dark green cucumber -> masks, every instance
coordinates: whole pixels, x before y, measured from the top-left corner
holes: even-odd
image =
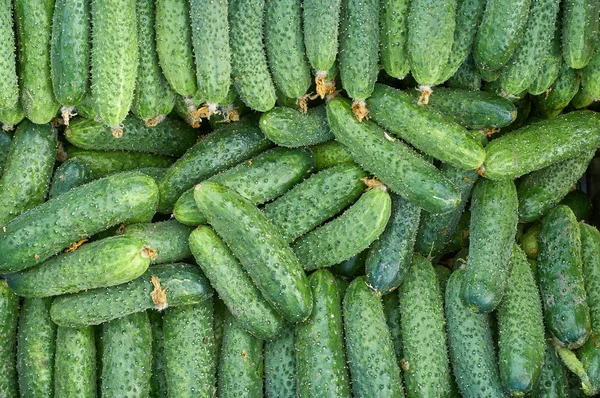
[[[482,170],[487,178],[494,179],[500,179],[515,178],[575,156],[580,153],[600,146],[600,116],[590,111],[576,111],[558,117],[554,119],[532,123],[492,141],[486,148],[486,158]],[[563,133],[569,131],[568,136]]]
[[[449,268],[443,265],[437,264],[439,265],[434,265],[434,270],[436,274],[437,283],[441,293],[442,297],[445,297],[446,286],[452,272]]]
[[[579,190],[572,190],[561,200],[560,204],[566,205],[571,208],[577,219],[580,221],[588,222],[591,218],[593,213],[592,204],[589,194]]]
[[[394,292],[382,296],[382,302],[388,328],[393,342],[395,357],[400,367],[401,362],[404,357],[403,352],[403,346],[401,336],[400,311],[399,310],[399,296],[398,292]]]
[[[380,296],[367,286],[365,277],[358,277],[351,283],[346,292],[343,301],[343,314],[346,351],[352,383],[353,396],[358,398],[385,397],[391,397],[400,398],[404,396],[399,366],[395,356],[393,342],[386,322],[386,318]]]
[[[165,372],[164,342],[163,319],[163,313],[155,310],[147,310],[151,328],[152,338],[152,362],[149,398],[168,398],[166,375]]]
[[[341,0],[305,0],[303,3],[303,20],[304,42],[307,57],[311,65],[318,75],[325,72],[333,67],[338,53],[338,35],[341,5]]]
[[[85,163],[76,159],[72,159],[65,162],[55,170],[50,187],[49,194],[50,199],[54,198],[74,188],[87,183],[93,179],[91,168]]]
[[[500,85],[499,84],[498,80],[500,76],[500,69],[492,71],[483,69],[476,63],[477,68],[480,75],[483,80],[487,83],[498,83],[498,87]]]
[[[283,326],[283,321],[261,294],[234,255],[212,228],[205,226],[200,226],[192,232],[189,238],[189,246],[198,264],[227,307],[243,328],[250,333],[260,339],[269,339],[275,337],[281,330]]]
[[[165,368],[168,393],[170,397],[213,397],[216,389],[216,374],[217,368],[213,320],[213,299],[208,299],[201,303],[165,309],[163,317]]]
[[[408,94],[384,85],[377,84],[372,96],[367,102],[370,114],[373,120],[389,132],[403,139],[425,153],[457,168],[474,169],[481,166],[485,157],[485,152],[482,145],[470,135],[467,130],[452,120],[460,115],[447,117],[433,109],[420,105]],[[444,93],[438,109],[442,110],[442,103],[446,104],[447,110],[450,102],[456,103],[461,102],[467,107],[472,93],[465,92],[450,98],[444,99]],[[514,119],[514,106],[507,115],[510,120]],[[494,113],[505,120],[506,116],[499,116],[506,110],[499,110]],[[444,112],[455,114],[459,112],[455,104],[453,112]],[[489,108],[484,113],[493,114]],[[431,98],[437,96],[437,89]],[[448,95],[456,93],[453,89]],[[478,113],[483,111],[479,110],[472,113]]]
[[[95,397],[97,388],[96,361],[96,351],[94,331],[92,326],[80,328],[72,328],[58,327],[56,338],[56,349],[54,369],[55,386],[54,391],[54,396],[59,397]]]
[[[482,84],[482,77],[479,72],[471,55],[469,55],[451,77],[447,81],[447,86],[451,88],[468,90],[473,91],[480,91]]]
[[[344,261],[329,268],[332,273],[341,277],[352,278],[365,274],[365,265],[366,259],[370,250],[366,249],[358,254]]]
[[[18,392],[17,374],[16,371],[17,327],[19,312],[19,299],[7,286],[5,281],[0,281],[0,344],[3,348],[0,352],[0,395],[6,397],[18,397]]]
[[[531,398],[558,398],[569,397],[568,389],[567,372],[557,355],[553,344],[546,341],[544,353],[544,362],[538,384],[531,393]]]
[[[581,89],[584,88],[580,85],[579,89],[571,101],[569,105],[576,109],[582,109],[587,107],[594,103],[594,99],[590,93]]]
[[[540,250],[538,256],[539,269],[538,269],[540,288],[544,304],[545,322],[548,330],[557,343],[568,348],[576,348],[582,345],[587,339],[590,333],[590,314],[586,299],[582,269],[580,229],[574,214],[567,206],[559,205],[547,214],[542,221],[542,228],[538,238]]]
[[[196,204],[205,215],[212,226],[230,248],[268,302],[288,321],[300,321],[309,317],[312,304],[312,297],[309,285],[301,264],[278,230],[256,206],[232,190],[216,183],[207,181],[197,185],[194,194]]]
[[[0,136],[0,178],[2,177],[3,171],[8,155],[10,151],[12,140],[11,136],[1,131]]]
[[[350,382],[344,352],[341,300],[337,285],[333,276],[326,270],[318,270],[309,277],[314,299],[314,303],[312,312],[308,319],[296,326],[295,346],[296,358],[297,390],[296,396],[300,398],[320,396],[334,397],[351,397]]]
[[[408,73],[410,68],[407,50],[409,0],[382,0],[380,4],[379,29],[380,60],[383,68],[389,76],[400,79],[404,78]]]
[[[117,173],[136,170],[146,168],[164,168],[168,167],[174,163],[176,159],[172,157],[152,154],[139,152],[117,151],[103,151],[87,150],[74,147],[70,147],[67,151],[68,159],[75,159],[87,164],[90,168],[95,178],[106,176]]]
[[[580,75],[578,71],[570,68],[567,64],[563,62],[558,75],[551,87],[549,91],[534,97],[535,102],[539,113],[546,118],[553,118],[560,114],[564,108],[568,105],[577,93],[580,86]]]
[[[158,265],[151,267],[140,277],[125,284],[103,288],[94,289],[70,295],[62,296],[54,300],[51,312],[53,321],[60,326],[73,327],[79,327],[87,325],[95,325],[138,312],[153,308],[161,310],[167,307],[171,307],[199,303],[210,298],[213,292],[208,281],[195,265],[179,264]],[[153,301],[152,292],[160,289],[153,287],[152,276],[158,278],[161,290],[166,290],[166,300],[157,299]]]
[[[101,388],[102,397],[145,397],[149,395],[151,370],[152,340],[150,323],[146,312],[140,312],[110,321],[103,325],[103,361]]]
[[[599,23],[598,19],[599,5],[597,1],[591,0],[565,0],[563,4],[562,19],[562,53],[565,61],[572,69],[580,69],[586,66],[593,55],[597,45],[598,27]]]
[[[162,179],[166,173],[168,169],[165,167],[147,167],[143,168],[135,169],[133,170],[136,171],[140,173],[148,176],[152,178],[158,184]]]
[[[534,221],[540,218],[561,201],[582,176],[587,168],[597,149],[595,149],[585,151],[569,159],[551,165],[531,173],[519,180],[517,191],[519,199],[519,217],[521,222],[529,222]]]
[[[342,164],[353,163],[353,160],[348,151],[343,145],[336,141],[332,140],[315,145],[309,148],[313,154],[315,162],[315,170],[319,171]]]
[[[594,102],[600,100],[600,53],[596,52],[587,65],[580,71],[581,75],[581,85],[577,93],[572,102],[576,108],[586,107],[590,105]]]
[[[12,1],[8,0],[4,0],[0,6],[0,59],[2,59],[0,66],[0,108],[10,108],[15,107],[19,100],[19,94],[18,79],[16,65],[16,45],[15,40]]]
[[[545,93],[552,85],[558,76],[559,74],[562,63],[561,26],[560,15],[556,23],[551,43],[546,58],[541,61],[541,64],[536,77],[532,82],[528,89],[528,92],[533,95],[539,95]]]
[[[536,259],[539,252],[538,236],[540,232],[541,228],[541,224],[535,223],[525,231],[525,232],[519,239],[519,243],[521,247],[529,259]]]
[[[83,98],[77,106],[77,114],[82,117],[87,119],[96,120],[97,116],[94,103],[92,96],[91,88],[88,88],[87,92]]]
[[[14,107],[8,108],[0,108],[0,121],[3,125],[1,130],[9,132],[14,130],[15,126],[21,122],[25,117],[24,111],[20,102],[18,102]]]
[[[264,349],[265,396],[267,398],[296,398],[297,383],[296,378],[295,324],[288,324],[279,334],[276,338],[265,342]]]
[[[170,213],[179,196],[199,182],[209,177],[257,154],[269,148],[272,144],[264,136],[258,127],[251,123],[244,121],[225,126],[206,136],[188,150],[169,170],[159,185],[160,197],[159,212]]]
[[[448,180],[442,176],[438,169],[406,145],[400,141],[391,141],[386,137],[387,133],[371,121],[360,122],[354,117],[349,102],[341,98],[337,98],[330,101],[327,106],[328,122],[338,141],[345,145],[353,158],[366,170],[372,172],[393,191],[409,201],[420,206],[427,211],[437,213],[450,211],[457,206],[460,200],[458,189]]]
[[[309,109],[306,114],[294,109],[282,107],[277,107],[262,115],[260,120],[259,125],[264,134],[272,141],[278,145],[291,148],[318,144],[327,141],[332,140],[334,137],[327,123],[326,107],[323,105]]]
[[[50,318],[49,311],[52,299],[25,299],[21,307],[17,340],[17,367],[19,390],[20,396],[27,397],[52,397],[54,393],[54,367],[56,347],[56,326]]]
[[[191,253],[188,243],[188,238],[193,228],[181,224],[175,220],[168,220],[163,222],[151,223],[145,223],[131,224],[125,227],[122,235],[133,237],[141,240],[155,252],[150,259],[150,264],[156,264],[171,263],[181,261],[191,257]]]
[[[224,330],[224,327],[227,315],[229,311],[223,301],[216,295],[214,296],[213,311],[214,322],[213,325],[214,329],[215,345],[217,357],[217,366],[220,362],[220,358]],[[217,393],[218,391],[218,384],[217,386]]]
[[[395,194],[391,194],[391,215],[384,231],[370,248],[365,264],[368,285],[376,291],[385,294],[400,286],[403,280],[412,260],[412,254],[419,226],[419,221],[421,212],[420,208],[406,201]],[[367,232],[361,229],[361,234]]]
[[[13,138],[0,183],[0,225],[4,225],[11,220],[30,209],[44,202],[49,189],[53,168],[55,162],[57,142],[55,132],[50,125],[36,125],[27,121],[20,124]]]

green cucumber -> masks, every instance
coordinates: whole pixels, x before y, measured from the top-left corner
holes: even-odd
[[[586,371],[583,366],[583,365],[576,356],[575,353],[568,349],[560,346],[555,343],[555,349],[557,354],[562,361],[563,365],[570,371],[568,376],[571,389],[571,396],[579,397],[580,396],[592,396],[594,395],[590,381]]]
[[[11,220],[30,209],[44,202],[48,192],[56,156],[57,139],[54,131],[50,125],[36,125],[27,121],[20,124],[13,138],[0,183],[0,225],[4,225]]]
[[[371,246],[365,264],[368,285],[376,291],[385,294],[390,292],[401,285],[412,260],[412,254],[419,226],[419,221],[421,212],[420,208],[406,201],[395,194],[391,194],[391,215],[384,232],[379,237]],[[361,233],[365,234],[365,230],[361,229]]]
[[[144,168],[134,169],[134,171],[136,171],[140,173],[148,176],[155,180],[156,183],[158,184],[162,179],[166,173],[168,169],[165,167],[146,167]]]
[[[586,299],[582,269],[580,229],[574,214],[567,206],[559,205],[549,212],[542,220],[542,227],[539,237],[538,272],[545,313],[545,322],[549,332],[557,343],[568,348],[576,348],[582,345],[587,339],[590,333],[590,314]]]
[[[575,156],[583,152],[600,146],[600,117],[595,112],[587,111],[576,111],[558,117],[554,119],[532,123],[492,141],[486,148],[486,158],[482,170],[486,177],[492,179],[512,179]],[[569,134],[563,134],[569,130]]]
[[[152,344],[152,340],[150,323],[146,312],[140,312],[110,321],[103,325],[103,361],[101,387],[102,397],[147,397],[150,389],[150,383]]]
[[[439,265],[434,265],[434,270],[436,274],[437,283],[441,293],[442,297],[445,297],[445,294],[447,282],[452,272],[449,268],[443,265],[437,264]]]
[[[404,357],[403,352],[403,345],[401,337],[401,329],[399,305],[399,296],[398,292],[394,292],[382,296],[382,302],[387,324],[393,343],[396,360],[400,367],[401,362]]]
[[[8,155],[10,151],[12,140],[11,136],[3,132],[0,135],[0,178],[2,177],[3,171]]]
[[[447,86],[451,88],[468,90],[473,91],[480,91],[482,84],[482,77],[477,68],[471,54],[470,54],[451,77],[447,81]]]
[[[546,55],[545,59],[541,60],[541,64],[536,77],[529,86],[528,92],[533,95],[539,95],[545,93],[552,85],[558,76],[559,74],[562,63],[561,28],[561,18],[559,17],[555,26],[551,44]]]
[[[385,85],[377,84],[372,96],[367,102],[372,119],[382,127],[391,133],[403,139],[425,153],[457,168],[472,169],[480,167],[485,157],[485,152],[481,143],[469,135],[468,131],[450,118],[425,106],[419,106],[410,95]],[[443,94],[439,110],[444,102],[447,110],[450,102],[461,102],[467,107],[473,93],[463,92],[445,100]],[[514,117],[514,107],[508,115],[511,121]],[[492,115],[492,111],[488,108],[485,113]],[[453,89],[448,95],[457,94]],[[447,113],[458,113],[457,108],[453,107],[455,111]],[[505,113],[504,109],[496,114]],[[437,95],[437,91],[432,97]],[[482,111],[473,111],[477,113]]]
[[[326,74],[327,71],[333,67],[338,53],[338,43],[339,23],[341,11],[341,0],[305,0],[303,3],[303,21],[304,43],[308,60],[318,76]]]
[[[381,0],[380,5],[379,30],[380,60],[383,68],[388,75],[394,78],[402,79],[409,73],[410,67],[407,48],[408,34],[408,22],[409,0]]]
[[[577,109],[589,106],[594,102],[600,100],[600,53],[596,52],[587,65],[580,71],[581,75],[581,85],[578,92],[573,99],[572,103]]]
[[[595,147],[594,149],[585,151],[575,156],[564,161],[552,164],[544,168],[533,172],[520,179],[517,188],[517,192],[519,199],[519,217],[522,222],[529,222],[537,220],[545,214],[562,200],[582,176],[586,170],[596,151]]]
[[[458,189],[448,180],[430,163],[406,145],[400,141],[391,141],[386,137],[387,133],[371,121],[360,122],[354,117],[348,101],[341,98],[337,98],[330,101],[327,106],[328,121],[337,140],[346,146],[352,157],[366,170],[374,173],[382,182],[390,187],[392,191],[429,212],[438,213],[448,212],[456,207],[460,200]]]
[[[179,196],[199,182],[209,177],[257,154],[269,148],[272,144],[265,138],[260,129],[251,123],[243,121],[225,126],[204,137],[192,147],[170,167],[167,173],[159,184],[160,198],[159,211],[165,213],[171,212]]]
[[[314,299],[313,309],[309,318],[296,326],[295,344],[296,360],[297,388],[296,396],[300,398],[320,396],[335,397],[351,397],[350,382],[344,352],[341,300],[339,291],[333,275],[326,270],[318,270],[309,277]]]
[[[20,396],[27,397],[52,397],[54,392],[54,366],[56,347],[56,326],[50,318],[49,311],[52,299],[25,299],[21,307],[17,339],[17,367],[19,390]]]
[[[483,81],[487,83],[498,83],[498,87],[500,85],[499,84],[498,80],[500,76],[500,73],[501,69],[496,70],[492,71],[490,70],[486,70],[482,69],[476,62],[477,69]]]
[[[560,114],[564,108],[568,105],[578,92],[580,85],[580,73],[576,70],[570,68],[567,64],[563,62],[558,75],[551,87],[547,92],[534,97],[535,102],[539,113],[546,118],[553,118]]]
[[[553,343],[545,342],[544,361],[538,384],[531,393],[531,398],[560,398],[569,397],[568,388],[567,373],[556,353]]]
[[[97,388],[96,383],[96,351],[94,331],[91,326],[80,328],[72,328],[58,327],[56,337],[56,349],[54,369],[55,375],[55,380],[54,395],[57,397],[95,397]]]
[[[191,257],[191,253],[188,243],[188,238],[193,228],[181,224],[175,220],[168,220],[163,222],[151,223],[145,223],[131,224],[125,227],[122,235],[138,238],[155,251],[154,255],[150,259],[150,264],[156,264],[171,263],[185,260]]]
[[[72,159],[65,162],[55,170],[50,187],[49,194],[50,199],[54,198],[74,188],[87,183],[93,179],[91,168],[85,163],[76,159]]]
[[[149,397],[154,398],[168,398],[167,388],[167,384],[165,372],[164,342],[163,319],[163,313],[155,310],[147,310],[147,312],[150,322],[152,337],[152,363],[150,385],[150,393]]]
[[[20,102],[18,102],[14,107],[8,108],[0,108],[0,123],[3,123],[2,130],[4,132],[9,132],[14,130],[15,126],[21,122],[25,117],[24,111]]]
[[[570,104],[573,108],[578,109],[586,108],[594,103],[594,99],[588,91],[584,90],[582,85],[580,85],[579,89],[571,101]]]
[[[67,151],[68,159],[75,159],[87,164],[90,168],[94,177],[97,178],[128,171],[132,171],[145,168],[164,168],[168,167],[174,163],[176,159],[172,157],[151,154],[139,152],[115,151],[104,151],[86,150],[75,147],[70,147]]]
[[[569,206],[579,221],[588,221],[592,216],[593,212],[592,203],[589,195],[579,190],[573,190],[566,195],[559,203]]]
[[[82,99],[77,106],[77,114],[82,117],[88,119],[92,120],[96,120],[97,116],[94,103],[92,96],[91,88],[88,88],[85,95]]]
[[[309,285],[301,264],[278,230],[256,206],[233,190],[213,182],[206,181],[196,186],[194,195],[197,205],[206,216],[209,222],[239,260],[244,268],[266,300],[288,321],[300,321],[309,317],[312,304],[312,297]]]
[[[346,351],[352,384],[353,396],[357,398],[386,397],[404,398],[399,366],[395,356],[393,341],[386,323],[386,318],[380,296],[366,285],[366,277],[358,277],[351,283],[346,292],[343,301],[343,315]]]
[[[15,107],[19,100],[19,92],[17,71],[16,62],[16,47],[14,31],[13,10],[12,0],[4,0],[0,6],[0,59],[2,59],[2,63],[0,66],[0,108],[10,108]]]
[[[306,114],[294,109],[282,107],[277,107],[262,115],[260,120],[259,125],[264,134],[272,141],[278,145],[291,148],[318,144],[327,141],[332,140],[334,137],[327,123],[326,109],[324,105],[309,109]]]
[[[189,246],[198,264],[232,314],[246,331],[260,339],[270,339],[276,336],[281,330],[283,326],[283,320],[274,310],[253,283],[233,254],[213,229],[207,226],[200,226],[189,235]]]
[[[336,275],[342,277],[350,278],[354,278],[361,275],[365,275],[365,265],[366,259],[370,250],[366,249],[358,254],[340,263],[333,266],[328,269]]]
[[[519,239],[519,243],[521,247],[529,259],[536,260],[539,252],[538,238],[541,228],[541,224],[535,223],[527,229],[523,235]]]
[[[265,342],[264,349],[265,396],[267,398],[296,398],[296,373],[295,328],[295,324],[288,324],[279,334],[276,338]]]
[[[3,348],[0,352],[0,395],[9,398],[18,396],[18,388],[16,368],[16,353],[17,347],[16,345],[17,327],[19,312],[19,299],[7,286],[5,281],[0,281],[0,344]]]
[[[597,45],[599,4],[593,0],[565,0],[563,5],[562,20],[562,53],[565,61],[572,69],[581,69],[587,65],[594,53]]]
[[[214,300],[213,307],[213,313],[214,321],[213,326],[214,330],[215,346],[217,365],[218,366],[220,362],[220,358],[224,329],[225,321],[227,316],[228,310],[223,301],[216,294],[213,299]],[[218,392],[218,382],[217,384],[217,394]]]
[[[342,164],[353,163],[353,160],[348,151],[343,145],[336,141],[332,140],[315,145],[309,148],[313,154],[315,162],[315,170],[319,171]]]
[[[164,350],[166,378],[168,394],[171,397],[213,397],[216,389],[216,374],[217,368],[213,321],[213,299],[208,299],[201,303],[166,309],[163,316]]]

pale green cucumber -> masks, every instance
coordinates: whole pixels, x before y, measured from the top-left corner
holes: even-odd
[[[410,67],[407,50],[408,32],[408,20],[409,0],[381,0],[380,4],[379,31],[380,59],[383,68],[388,75],[395,78],[402,79],[408,74]]]

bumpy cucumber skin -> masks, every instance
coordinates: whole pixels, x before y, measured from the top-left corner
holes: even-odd
[[[143,223],[131,224],[125,227],[122,235],[133,237],[142,240],[144,244],[156,251],[156,257],[150,259],[150,264],[157,264],[172,263],[184,260],[191,257],[191,253],[188,243],[188,238],[193,228],[181,224],[175,220],[167,220],[167,221],[155,223]]]
[[[404,397],[399,366],[395,357],[393,342],[388,329],[381,299],[379,295],[367,286],[365,277],[357,277],[350,285],[346,291],[343,301],[343,314],[346,351],[352,383],[353,397],[361,398],[374,397]]]
[[[533,95],[539,95],[545,93],[552,85],[558,76],[563,61],[562,60],[561,32],[560,15],[555,26],[552,40],[546,56],[542,61],[536,77],[529,86],[528,92]]]
[[[295,324],[288,324],[276,338],[265,342],[264,349],[265,394],[265,398],[296,398],[297,383],[296,378]]]
[[[400,91],[384,85],[377,84],[372,96],[367,102],[369,113],[375,122],[388,131],[407,141],[417,148],[429,155],[458,168],[473,169],[481,166],[485,157],[483,146],[468,134],[467,130],[434,109],[417,105],[417,101],[409,95]],[[468,101],[469,93],[464,93],[463,101]],[[438,90],[430,98],[435,97]],[[460,101],[455,96],[454,101]]]
[[[399,292],[400,329],[403,348],[403,360],[408,364],[408,370],[404,370],[404,378],[408,397],[431,396],[446,396],[450,390],[451,378],[449,365],[443,303],[434,269],[430,262],[420,255],[415,255]]]
[[[386,73],[392,77],[402,79],[408,74],[410,67],[407,50],[408,32],[408,20],[409,0],[381,0],[380,5],[379,27],[380,29],[379,39],[380,49],[380,60]]]
[[[213,175],[255,155],[271,147],[272,143],[265,138],[259,128],[246,122],[239,122],[224,127],[210,134],[202,139],[175,162],[159,184],[160,197],[159,212],[166,213],[170,212],[180,195],[197,183]]]
[[[408,17],[408,35],[407,50],[410,62],[410,67],[412,75],[419,84],[429,86],[436,84],[443,74],[453,47],[456,22],[457,0],[411,0]]]
[[[78,104],[86,94],[89,86],[90,40],[90,0],[83,0],[72,2],[64,0],[55,0],[55,6],[53,16],[51,46],[51,72],[53,91],[57,101],[64,106],[73,106]]]
[[[229,9],[230,39],[232,66],[232,76],[235,87],[244,103],[249,107],[257,111],[265,112],[274,107],[276,99],[275,87],[268,69],[267,60],[263,43],[263,32],[265,4],[265,0],[229,0]]]
[[[52,299],[25,299],[21,307],[17,340],[17,370],[20,395],[30,397],[52,397],[54,390],[54,363],[56,347],[56,326],[51,320],[49,314]]]
[[[568,105],[578,92],[580,85],[580,72],[571,68],[563,61],[560,71],[549,92],[541,94],[534,98],[539,113],[546,118],[552,118],[557,116]]]
[[[325,71],[330,69],[334,64],[338,51],[338,34],[341,6],[341,0],[305,0],[303,3],[303,20],[304,42],[307,57],[312,67],[317,71]]]
[[[152,340],[152,362],[149,397],[154,398],[168,398],[165,370],[164,343],[163,318],[163,313],[155,310],[147,310],[151,328]]]
[[[60,326],[75,327],[100,324],[130,314],[156,307],[150,294],[154,289],[150,279],[154,275],[160,279],[161,289],[168,289],[166,293],[167,305],[171,307],[199,303],[211,297],[213,292],[209,282],[200,271],[197,266],[177,263],[166,265],[157,265],[150,268],[140,277],[126,284],[90,290],[71,295],[63,296],[54,300],[51,312],[53,321]]]
[[[548,330],[557,343],[568,348],[576,348],[582,345],[588,337],[591,329],[589,308],[586,302],[586,296],[582,271],[580,229],[574,214],[567,206],[559,205],[547,214],[542,221],[542,228],[538,238],[540,249],[538,256],[539,267],[538,272],[541,293],[544,305],[545,321]]]
[[[563,5],[562,20],[562,50],[563,58],[568,65],[574,69],[581,69],[587,65],[595,51],[598,33],[598,18],[599,6],[597,1],[591,0],[565,0]]]
[[[91,66],[92,90],[95,107],[98,118],[106,125],[117,129],[129,111],[133,100],[138,66],[138,45],[136,13],[136,0],[92,0],[92,47]]]
[[[314,145],[309,148],[313,154],[315,162],[315,170],[319,171],[342,164],[353,163],[353,160],[345,147],[337,141],[333,140]]]
[[[468,90],[473,91],[480,91],[482,83],[482,78],[476,66],[471,54],[470,54],[459,67],[456,71],[447,81],[447,86],[451,88]]]
[[[581,177],[584,173],[597,150],[593,149],[583,152],[569,159],[556,163],[550,165],[545,168],[535,171],[527,175],[520,180],[517,187],[517,192],[519,199],[519,219],[523,222],[529,222],[537,220],[545,214],[562,200]]]
[[[567,374],[566,370],[563,366],[561,361],[558,357],[554,345],[546,341],[544,355],[544,362],[538,384],[531,393],[531,398],[556,398],[569,397],[568,388]]]
[[[503,296],[509,274],[508,265],[517,228],[518,216],[518,204],[516,188],[511,180],[495,181],[480,178],[474,187],[471,200],[470,240],[468,264],[462,284],[462,296],[467,306],[476,311],[485,313],[490,312],[499,304]]]
[[[600,100],[600,53],[596,52],[587,65],[580,71],[581,75],[581,86],[576,96],[573,100],[573,105],[577,108],[588,106],[593,102]],[[580,96],[586,98],[586,101],[582,104],[577,104],[575,99]]]
[[[366,0],[359,2],[348,0],[342,0],[342,12],[340,26],[339,66],[342,85],[349,97],[356,101],[365,101],[373,91],[379,69],[378,64],[379,42],[379,0]]]
[[[525,231],[525,232],[519,239],[519,243],[521,247],[529,259],[536,260],[539,251],[538,238],[539,233],[541,229],[541,223],[535,223]]]
[[[49,194],[50,199],[54,198],[76,187],[89,182],[93,179],[91,169],[87,164],[76,159],[72,159],[65,162],[55,170],[50,187]]]
[[[208,102],[221,105],[225,99],[230,88],[231,62],[231,53],[229,41],[228,10],[228,0],[192,0],[190,4],[190,16],[193,46],[195,57],[197,86],[199,93]]]
[[[216,183],[206,181],[197,186],[194,193],[196,204],[205,215],[215,230],[230,248],[268,302],[288,321],[302,321],[310,315],[312,304],[312,294],[301,264],[278,230],[255,205],[232,190]]]
[[[496,70],[492,71],[493,70],[487,70],[483,69],[476,63],[479,73],[482,78],[486,83],[490,83],[494,82],[499,83],[498,80],[500,76],[500,73],[501,69]]]
[[[54,367],[55,375],[54,395],[57,397],[96,397],[96,379],[96,350],[94,332],[93,328],[88,326],[83,328],[71,328],[57,327],[55,363]]]
[[[330,101],[327,106],[328,122],[338,141],[345,145],[353,158],[358,163],[366,170],[372,172],[394,192],[411,202],[417,204],[427,211],[434,213],[442,213],[447,212],[455,208],[460,200],[458,189],[445,178],[441,174],[434,166],[406,145],[399,141],[390,142],[385,136],[386,132],[371,121],[359,122],[354,115],[348,101],[341,98],[337,98]]]
[[[341,300],[339,291],[333,275],[326,270],[318,270],[309,277],[314,299],[313,309],[309,318],[296,326],[296,337],[295,341],[297,384],[297,397],[301,398],[306,397],[325,396],[330,397],[351,397],[350,382],[344,352]]]
[[[368,285],[374,290],[383,294],[389,293],[401,284],[410,265],[421,213],[420,208],[406,201],[395,194],[391,194],[391,216],[383,232],[370,248],[365,264]]]
[[[50,125],[36,125],[27,121],[20,124],[13,138],[0,183],[0,225],[4,225],[11,220],[30,209],[44,202],[48,191],[56,155],[57,142],[55,133]]]
[[[0,281],[0,345],[4,348],[0,352],[0,395],[6,397],[18,397],[18,388],[16,368],[16,344],[17,328],[19,309],[19,299],[7,286],[5,281]]]
[[[13,130],[15,126],[21,122],[25,117],[24,111],[20,102],[18,102],[14,107],[10,108],[0,108],[0,121],[3,125],[3,130],[9,130],[7,131]]]
[[[14,32],[12,0],[3,0],[0,6],[0,108],[10,108],[15,107],[19,99],[19,93],[18,80],[16,66],[16,48]]]
[[[198,264],[232,314],[240,323],[245,330],[260,339],[269,339],[275,337],[283,326],[283,320],[268,303],[246,273],[237,259],[213,229],[207,226],[200,226],[189,235],[189,246]]]
[[[382,234],[390,217],[391,211],[391,197],[384,189],[375,188],[363,194],[360,199],[340,216],[300,238],[293,246],[293,250],[305,270],[310,270],[330,266],[348,259],[364,250],[376,239]]]
[[[167,309],[164,314],[163,321],[165,368],[168,393],[170,397],[213,397],[216,389],[216,374],[217,368],[213,321],[213,300],[209,299],[201,303]]]
[[[486,148],[487,155],[484,165],[484,172],[486,177],[492,179],[500,179],[515,178],[577,155],[586,150],[600,147],[600,116],[590,111],[576,111],[558,117],[554,119],[531,124],[492,141]],[[563,134],[569,130],[569,134]]]
[[[3,171],[11,145],[12,141],[12,139],[10,135],[4,133],[0,133],[0,178],[2,177]]]
[[[330,271],[337,275],[342,276],[348,278],[354,278],[361,275],[365,274],[364,270],[365,264],[366,259],[368,254],[368,248],[358,254],[344,261],[329,268]]]
[[[404,358],[403,351],[403,346],[401,336],[401,330],[399,306],[399,296],[398,292],[394,292],[382,296],[382,302],[386,319],[386,322],[393,342],[395,357],[399,365],[401,360]]]
[[[67,151],[67,155],[69,159],[76,159],[86,164],[91,168],[93,176],[97,178],[103,177],[112,174],[147,168],[167,168],[175,162],[175,158],[159,155],[138,152],[116,151],[103,151],[85,150],[74,147],[70,147]]]
[[[294,109],[282,107],[277,107],[262,115],[259,124],[260,128],[267,137],[278,145],[292,148],[313,145],[334,139],[334,137],[327,123],[326,107],[323,105],[309,109],[306,114]]]

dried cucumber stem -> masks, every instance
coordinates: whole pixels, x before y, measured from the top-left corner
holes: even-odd
[[[63,122],[65,126],[69,126],[69,122],[72,117],[78,115],[74,112],[75,108],[74,106],[64,106],[62,107],[61,108],[61,116],[63,120]]]
[[[123,135],[123,126],[121,125],[117,125],[119,126],[112,127],[112,136],[115,138],[121,138]]]
[[[148,258],[152,259],[151,260],[155,259],[158,255],[157,251],[149,246],[145,246],[147,245],[143,246],[141,253],[143,257]]]
[[[2,131],[6,132],[13,131],[15,129],[15,125],[9,124],[3,124],[2,127]]]
[[[163,121],[166,117],[165,115],[160,115],[153,117],[144,121],[145,126],[148,127],[154,127],[156,126]]]
[[[429,98],[432,92],[432,90],[431,86],[423,85],[421,85],[416,89],[421,92],[421,95],[418,100],[417,105],[421,106],[422,105],[427,105],[429,101]]]
[[[305,113],[307,112],[308,108],[308,100],[314,98],[309,94],[305,94],[297,99],[297,103],[300,108],[300,112]]]
[[[317,94],[319,95],[321,99],[324,99],[327,95],[335,92],[335,80],[327,80],[327,70],[318,70],[315,77],[316,89]]]
[[[375,188],[380,189],[384,191],[388,190],[387,186],[386,186],[376,178],[374,177],[370,178],[368,177],[364,177],[360,179],[367,187],[366,191],[368,191]]]
[[[186,96],[184,100],[185,105],[186,103],[187,109],[187,120],[191,127],[196,128],[200,128],[201,118],[198,117],[198,114],[199,110],[197,109],[191,96]]]
[[[151,281],[154,287],[154,289],[150,294],[156,309],[159,311],[165,310],[168,306],[166,294],[166,289],[162,289],[160,283],[160,279],[154,275],[151,276]]]
[[[363,119],[369,120],[368,114],[368,110],[366,106],[366,102],[364,101],[354,101],[352,104],[352,110],[354,114],[361,123]]]

